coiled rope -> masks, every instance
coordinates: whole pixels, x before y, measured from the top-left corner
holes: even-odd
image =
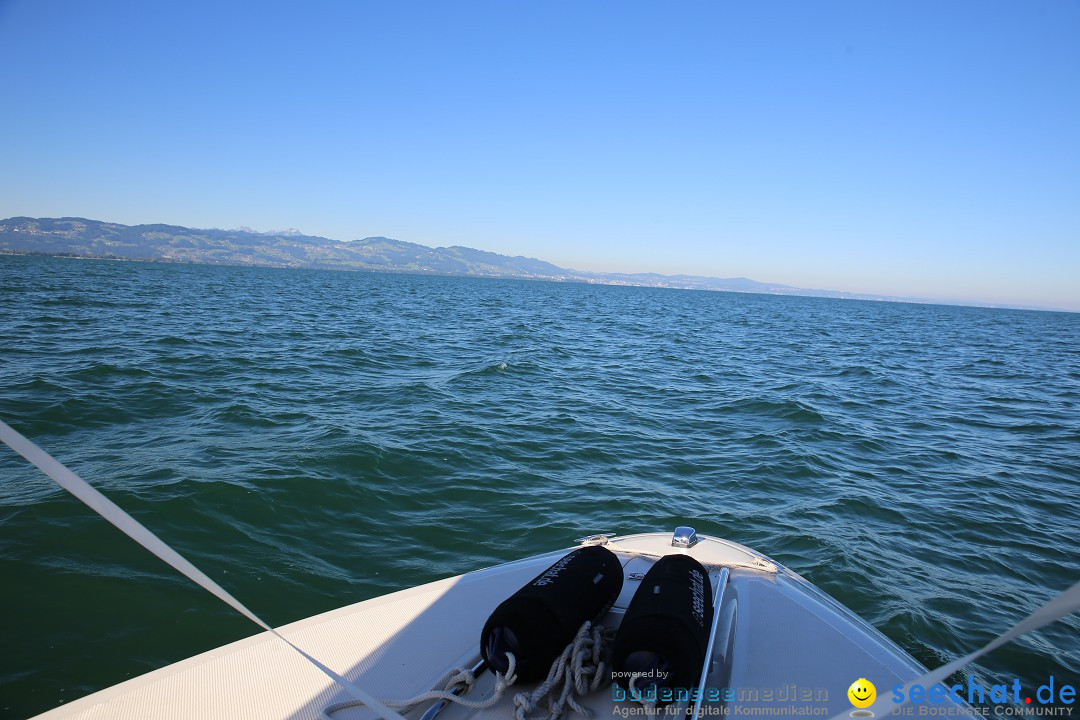
[[[574,639],[554,662],[546,679],[530,693],[518,693],[514,698],[516,720],[534,720],[530,714],[543,702],[548,711],[547,720],[558,720],[568,707],[590,719],[594,716],[592,711],[578,702],[578,698],[593,692],[610,682],[610,677],[606,670],[605,651],[613,638],[614,631],[586,621],[579,629]]]
[[[573,640],[553,663],[545,680],[530,692],[520,692],[513,697],[516,720],[558,720],[569,708],[591,719],[595,714],[579,702],[579,698],[596,691],[610,681],[604,656],[613,636],[613,630],[586,621],[578,630]],[[476,679],[473,672],[465,668],[456,668],[445,675],[435,684],[442,689],[435,689],[405,700],[380,700],[383,705],[406,713],[419,704],[432,701],[443,701],[455,703],[471,709],[487,709],[500,702],[505,692],[516,680],[516,659],[512,653],[507,653],[509,662],[506,674],[496,673],[495,691],[487,700],[472,701],[463,696],[473,689]],[[364,701],[353,699],[333,704],[324,709],[323,716],[332,720],[332,714],[343,709],[364,705]],[[540,706],[546,707],[547,716],[531,715]]]
[[[494,694],[486,700],[480,701],[469,700],[463,696],[472,690],[476,683],[475,672],[466,668],[457,668],[452,670],[435,683],[436,687],[442,686],[442,689],[434,689],[421,694],[407,700],[382,700],[382,705],[399,710],[405,714],[421,703],[436,701],[452,702],[473,709],[485,709],[491,707],[500,701],[506,689],[516,681],[516,660],[512,653],[507,653],[509,661],[506,674],[496,673],[496,684]],[[357,698],[332,704],[323,710],[323,717],[330,718],[333,713],[350,707],[361,706],[367,704]]]

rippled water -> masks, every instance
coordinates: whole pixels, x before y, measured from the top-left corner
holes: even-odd
[[[669,530],[680,523],[748,545],[784,562],[860,614],[929,666],[972,650],[1080,576],[1080,315],[587,285],[380,274],[0,257],[0,417],[35,440],[184,553],[267,620],[282,623],[407,586],[560,547],[587,532]],[[0,658],[0,713],[20,718],[252,632],[252,627],[133,544],[4,448],[0,448],[0,571],[4,648]],[[969,667],[977,681],[1080,679],[1079,621],[1074,617]]]

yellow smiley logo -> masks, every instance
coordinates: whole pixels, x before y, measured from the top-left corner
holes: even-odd
[[[853,683],[848,689],[848,697],[853,706],[860,708],[866,708],[873,704],[876,697],[876,689],[874,685],[864,678],[860,678]]]

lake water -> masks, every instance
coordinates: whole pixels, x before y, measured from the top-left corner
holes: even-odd
[[[276,625],[419,583],[566,546],[586,533],[665,530],[684,524],[752,547],[793,568],[859,614],[929,666],[977,648],[1080,576],[1080,314],[446,277],[119,262],[0,256],[0,418],[30,437],[133,514],[267,620]],[[0,596],[4,651],[0,657],[0,715],[21,718],[257,630],[137,546],[4,447],[0,447]],[[964,672],[985,683],[1019,680],[1029,689],[1055,678],[1080,679],[1080,620],[1076,616],[996,652]]]

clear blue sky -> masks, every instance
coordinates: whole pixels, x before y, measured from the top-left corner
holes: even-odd
[[[430,245],[456,244],[540,258],[577,269],[742,276],[805,287],[1080,309],[1080,3],[1075,0],[917,0],[685,2],[200,2],[0,0],[0,74],[4,101],[0,119],[0,217],[76,215],[125,223],[163,222],[200,227],[295,228],[337,239],[382,235]]]

